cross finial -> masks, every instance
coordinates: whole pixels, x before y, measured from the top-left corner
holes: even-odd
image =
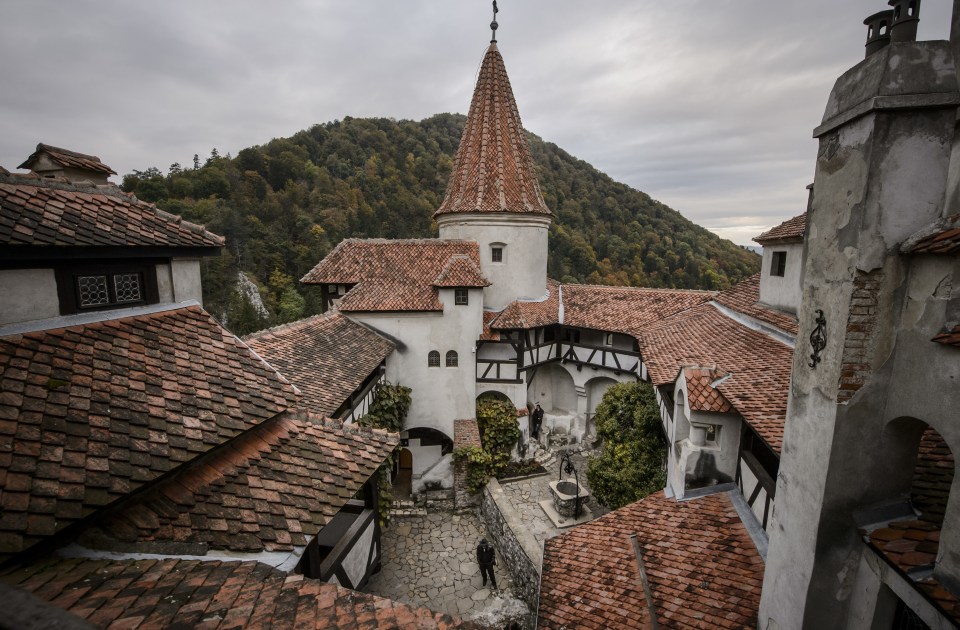
[[[496,43],[496,31],[498,27],[498,24],[496,20],[496,16],[498,12],[497,1],[493,0],[493,20],[490,25],[492,32],[492,36],[491,43]]]

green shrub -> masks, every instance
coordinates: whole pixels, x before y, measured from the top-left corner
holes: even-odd
[[[468,487],[470,493],[474,494],[483,489],[490,477],[490,472],[492,460],[491,456],[481,447],[474,445],[469,445],[454,450],[453,455],[454,462],[466,461],[466,468]]]

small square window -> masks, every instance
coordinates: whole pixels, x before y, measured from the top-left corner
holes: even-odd
[[[78,276],[76,280],[79,299],[78,300],[80,308],[86,308],[110,304],[110,299],[108,291],[107,275],[94,275],[92,276]]]
[[[469,296],[467,288],[455,288],[455,305],[468,305],[469,301]]]
[[[785,268],[787,252],[783,251],[776,251],[772,253],[770,274],[774,276],[784,277],[785,273]]]
[[[503,247],[491,247],[491,256],[492,262],[500,263],[503,262]]]
[[[614,337],[612,333],[605,333],[604,336],[604,345],[608,346],[612,346]]]
[[[334,284],[331,284],[327,286],[327,291],[331,296],[335,296],[339,294],[338,285]]]
[[[705,437],[705,443],[709,445],[717,445],[721,428],[719,425],[711,424],[706,426]]]

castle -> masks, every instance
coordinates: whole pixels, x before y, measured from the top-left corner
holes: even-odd
[[[469,627],[469,623],[354,592],[377,567],[379,548],[374,473],[395,446],[415,492],[429,480],[454,488],[459,472],[448,464],[452,446],[471,438],[477,398],[494,395],[516,406],[524,438],[532,437],[524,414],[534,402],[548,410],[538,447],[594,441],[593,413],[604,392],[615,382],[645,381],[654,386],[668,443],[666,489],[548,540],[541,551],[536,616],[539,627],[949,628],[960,620],[960,531],[953,455],[960,446],[960,303],[954,289],[960,261],[960,141],[957,132],[960,1],[955,3],[952,41],[915,42],[919,0],[890,0],[891,9],[868,17],[867,57],[838,79],[815,135],[821,144],[806,212],[757,237],[764,248],[762,273],[725,292],[683,291],[562,284],[546,278],[547,234],[553,215],[542,199],[502,57],[494,40],[485,54],[446,196],[435,214],[439,239],[343,241],[301,280],[320,286],[328,313],[238,340],[201,310],[197,260],[218,250],[223,239],[117,191],[104,181],[111,171],[96,158],[41,144],[24,165],[32,175],[0,174],[3,303],[0,314],[1,541],[5,597],[68,624],[46,601],[102,624],[215,621],[224,627],[273,621],[368,627]],[[399,437],[356,426],[378,384],[387,380],[412,387],[414,403]],[[154,588],[185,599],[164,602]]]

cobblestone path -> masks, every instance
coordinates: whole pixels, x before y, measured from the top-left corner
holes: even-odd
[[[398,517],[383,533],[382,570],[369,581],[364,591],[413,605],[425,607],[440,612],[446,612],[466,618],[498,604],[498,593],[482,586],[482,580],[475,556],[475,548],[480,539],[487,536],[485,528],[474,514],[431,513],[425,516]],[[503,591],[510,591],[512,583],[504,567],[497,565],[496,570],[498,586]]]

